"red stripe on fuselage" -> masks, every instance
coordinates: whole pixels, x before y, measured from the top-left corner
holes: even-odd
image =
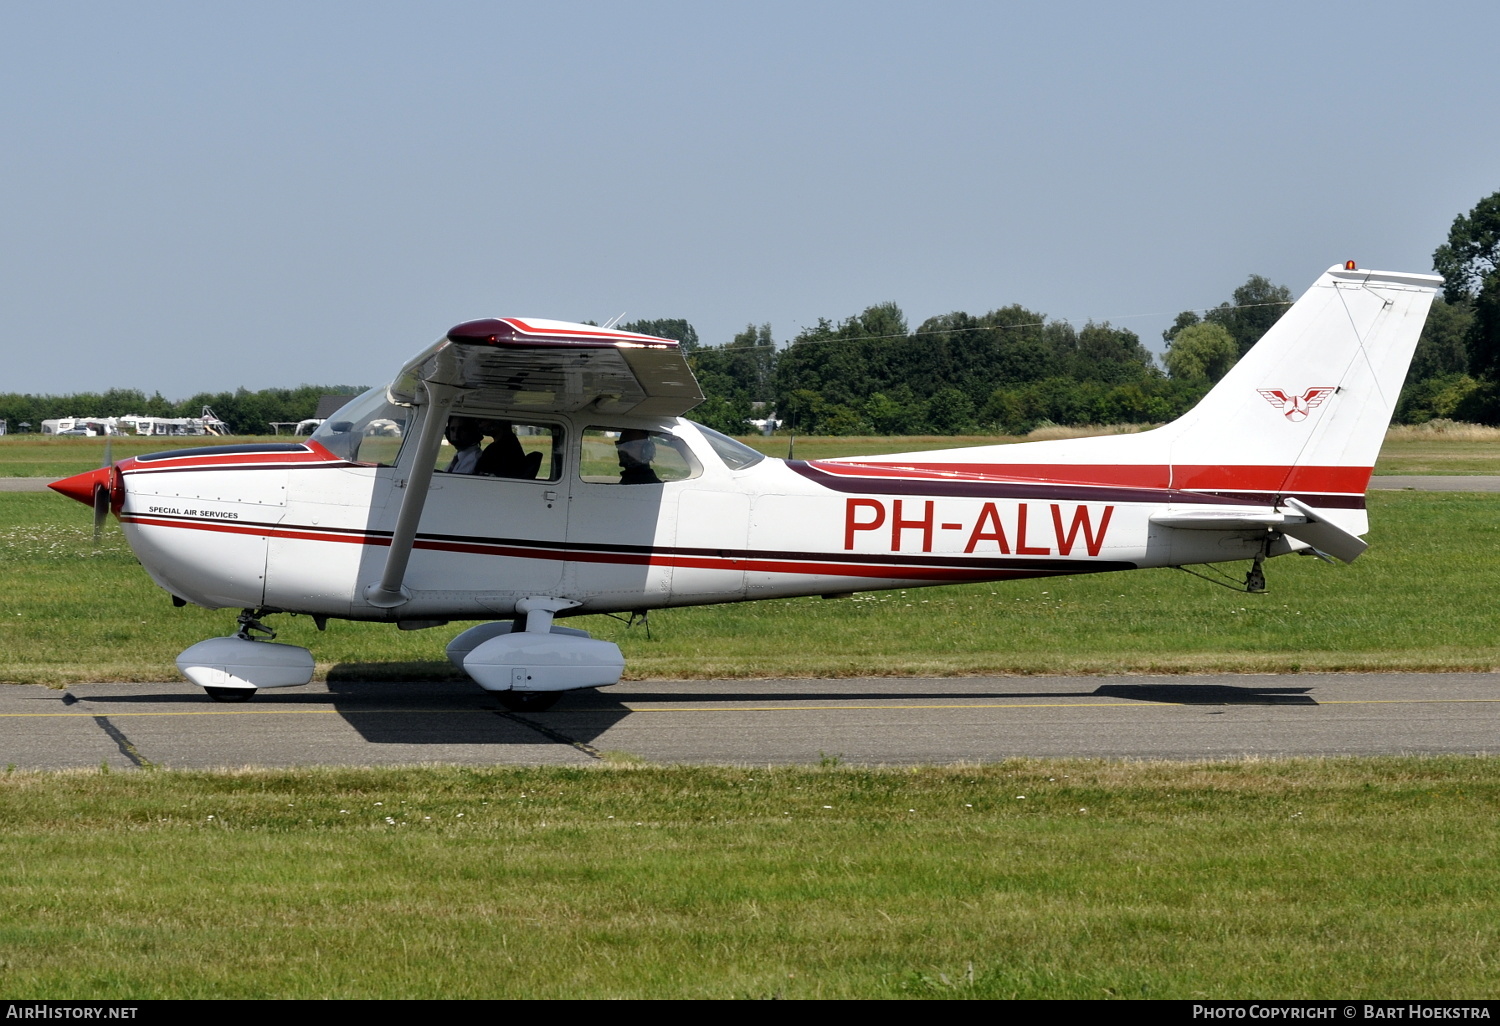
[[[947,581],[983,581],[1135,568],[1135,564],[1109,560],[1008,560],[1002,561],[956,557],[939,557],[952,564],[973,563],[977,565],[918,565],[895,562],[883,563],[860,563],[856,554],[848,561],[828,561],[813,554],[710,556],[666,549],[631,552],[558,547],[546,548],[514,543],[417,538],[414,549],[486,555],[508,558],[647,566],[665,566],[702,569],[877,579]],[[124,514],[120,521],[135,525],[345,544],[390,546],[390,536],[354,530],[333,532],[315,528],[290,527],[261,523],[233,523]]]
[[[840,478],[906,478],[918,480],[969,480],[989,482],[1042,483],[1113,486],[1134,488],[1256,492],[1305,491],[1336,493],[1365,493],[1373,468],[1356,467],[1171,465],[947,463],[894,464],[834,461],[809,461],[808,466]]]
[[[308,443],[311,451],[303,452],[282,452],[194,455],[188,449],[183,456],[173,456],[142,462],[136,457],[127,458],[117,464],[121,474],[129,475],[175,471],[233,469],[254,469],[281,466],[377,466],[373,464],[351,463],[315,443]]]

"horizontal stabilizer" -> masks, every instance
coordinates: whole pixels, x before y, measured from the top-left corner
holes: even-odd
[[[1152,524],[1176,529],[1210,531],[1241,531],[1263,529],[1274,529],[1348,563],[1364,552],[1368,545],[1364,540],[1322,517],[1319,513],[1295,498],[1286,498],[1283,504],[1292,512],[1259,511],[1199,510],[1163,512],[1149,517]]]
[[[1247,511],[1202,510],[1198,511],[1182,511],[1157,514],[1150,517],[1150,522],[1157,525],[1189,530],[1222,531],[1252,530],[1263,528],[1282,528],[1289,520],[1302,521],[1302,517],[1289,517],[1285,514],[1275,512]]]
[[[1325,519],[1310,507],[1295,498],[1286,498],[1283,504],[1305,519],[1305,523],[1288,523],[1281,528],[1283,533],[1306,543],[1349,564],[1368,548],[1368,543],[1356,535]]]

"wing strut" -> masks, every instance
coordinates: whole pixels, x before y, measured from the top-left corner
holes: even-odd
[[[366,587],[364,597],[370,604],[379,608],[393,608],[408,602],[412,595],[403,583],[421,515],[427,497],[439,446],[443,437],[453,400],[463,390],[456,386],[425,380],[421,383],[427,395],[427,410],[417,442],[416,454],[405,482],[405,488],[381,581]]]

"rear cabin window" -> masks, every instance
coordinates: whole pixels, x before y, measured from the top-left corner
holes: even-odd
[[[607,484],[657,484],[697,478],[703,469],[684,441],[670,433],[640,429],[609,428],[594,426],[583,431],[580,464],[580,477],[584,482]]]
[[[439,446],[434,470],[440,473],[518,480],[557,481],[562,477],[563,430],[557,425],[484,418],[454,416],[449,419],[443,444]]]

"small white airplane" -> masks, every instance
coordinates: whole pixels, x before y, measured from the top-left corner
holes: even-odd
[[[776,460],[682,417],[704,398],[675,342],[606,328],[522,317],[461,323],[407,364],[394,380],[353,400],[305,441],[213,446],[138,456],[52,484],[57,491],[93,505],[99,522],[113,509],[141,565],[178,605],[242,609],[238,633],[193,645],[176,660],[180,670],[217,700],[247,700],[258,689],[307,684],[315,667],[308,649],[274,642],[260,620],[273,612],[393,623],[406,630],[484,619],[449,643],[447,656],[510,709],[545,709],[564,691],[614,684],[625,666],[618,646],[556,623],[570,616],[796,596],[1251,560],[1245,590],[1264,590],[1263,560],[1296,551],[1353,561],[1366,547],[1365,489],[1440,277],[1359,270],[1350,262],[1327,271],[1192,411],[1164,427],[1136,434],[813,461]]]

